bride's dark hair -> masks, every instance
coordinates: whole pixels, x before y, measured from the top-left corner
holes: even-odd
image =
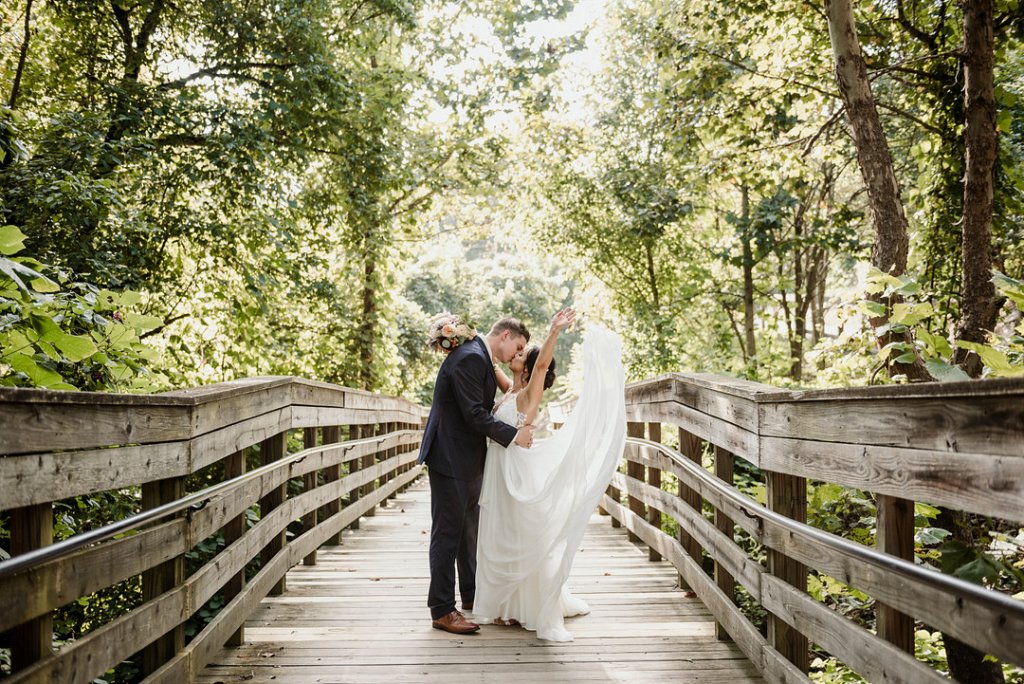
[[[532,377],[534,367],[539,356],[540,348],[534,345],[527,353],[524,363],[525,368],[528,378]],[[545,375],[543,389],[546,390],[552,386],[556,378],[556,363],[553,357]]]

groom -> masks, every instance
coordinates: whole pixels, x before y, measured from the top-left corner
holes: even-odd
[[[495,419],[491,414],[497,388],[494,370],[496,362],[507,364],[529,341],[528,329],[516,318],[503,318],[494,324],[488,334],[467,341],[451,352],[442,364],[437,376],[431,409],[422,439],[419,462],[427,464],[431,494],[432,523],[429,552],[431,578],[428,597],[434,628],[457,634],[475,633],[480,627],[455,609],[455,585],[457,564],[463,609],[471,611],[475,593],[476,547],[480,492],[488,437],[507,447],[512,442],[526,448],[532,447],[533,427],[529,425],[519,429]]]

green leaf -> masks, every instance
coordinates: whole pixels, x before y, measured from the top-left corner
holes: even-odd
[[[0,226],[0,254],[10,256],[16,254],[24,248],[24,241],[27,237],[20,229],[12,225]]]
[[[894,359],[894,362],[903,364],[912,363],[916,360],[917,356],[913,351],[911,351],[900,355]]]
[[[158,317],[138,314],[130,314],[127,318],[128,323],[135,327],[137,330],[144,331],[152,330],[161,327],[164,323],[163,319]]]
[[[903,303],[898,303],[893,306],[893,311],[889,322],[896,324],[914,325],[934,314],[934,310],[930,303],[924,302],[914,305]]]
[[[1006,109],[998,111],[996,118],[996,126],[999,131],[1005,133],[1010,132],[1012,123],[1012,113]]]
[[[930,374],[939,382],[949,382],[971,380],[970,376],[960,368],[940,360],[933,359],[933,360],[926,361],[925,365]]]
[[[915,538],[916,543],[923,545],[930,545],[937,544],[941,542],[950,535],[950,531],[940,528],[930,527],[926,527],[917,531]]]
[[[982,344],[959,340],[956,344],[957,347],[970,350],[977,354],[981,359],[984,365],[1000,374],[1013,375],[1024,375],[1024,366],[1016,366],[1010,363],[1006,354],[990,346]]]
[[[77,336],[65,334],[54,340],[56,346],[70,362],[78,362],[88,358],[98,351],[96,345],[87,336]]]
[[[986,554],[980,553],[973,561],[961,566],[953,572],[954,576],[958,577],[965,580],[979,584],[983,584],[998,577],[1001,570],[1001,566]]]
[[[915,329],[915,336],[927,345],[928,350],[939,356],[948,357],[952,354],[952,348],[946,338],[942,336],[933,334],[921,326]]]
[[[55,282],[43,276],[30,280],[30,287],[37,292],[42,293],[52,293],[60,291],[60,286]]]
[[[886,314],[886,307],[883,303],[867,300],[862,300],[859,304],[862,312],[874,316],[882,316]]]
[[[38,387],[47,387],[65,382],[63,377],[55,371],[50,370],[38,365],[31,357],[22,355],[15,355],[8,360],[8,363],[17,371],[25,374],[34,385]]]

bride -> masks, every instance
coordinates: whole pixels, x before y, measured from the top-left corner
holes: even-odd
[[[586,602],[571,595],[565,584],[587,523],[621,458],[625,436],[624,377],[621,361],[621,341],[613,332],[591,325],[584,339],[584,386],[576,405],[561,428],[529,449],[489,442],[481,490],[474,617],[481,624],[520,625],[537,633],[538,638],[553,641],[572,641],[563,618],[590,612]],[[575,312],[568,308],[555,316],[542,347],[533,347],[517,355],[510,364],[513,384],[494,409],[494,417],[517,426],[534,423],[543,393],[555,380],[554,350],[559,334],[573,323]]]

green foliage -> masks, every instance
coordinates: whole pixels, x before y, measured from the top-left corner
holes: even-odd
[[[24,247],[25,235],[14,226],[2,226],[0,230],[0,279],[0,385],[70,389],[151,391],[164,384],[163,376],[148,369],[157,361],[156,353],[142,342],[141,336],[162,325],[162,321],[145,313],[140,295],[131,291],[115,292],[88,283],[68,281],[68,274],[50,269],[34,259],[16,256]]]

